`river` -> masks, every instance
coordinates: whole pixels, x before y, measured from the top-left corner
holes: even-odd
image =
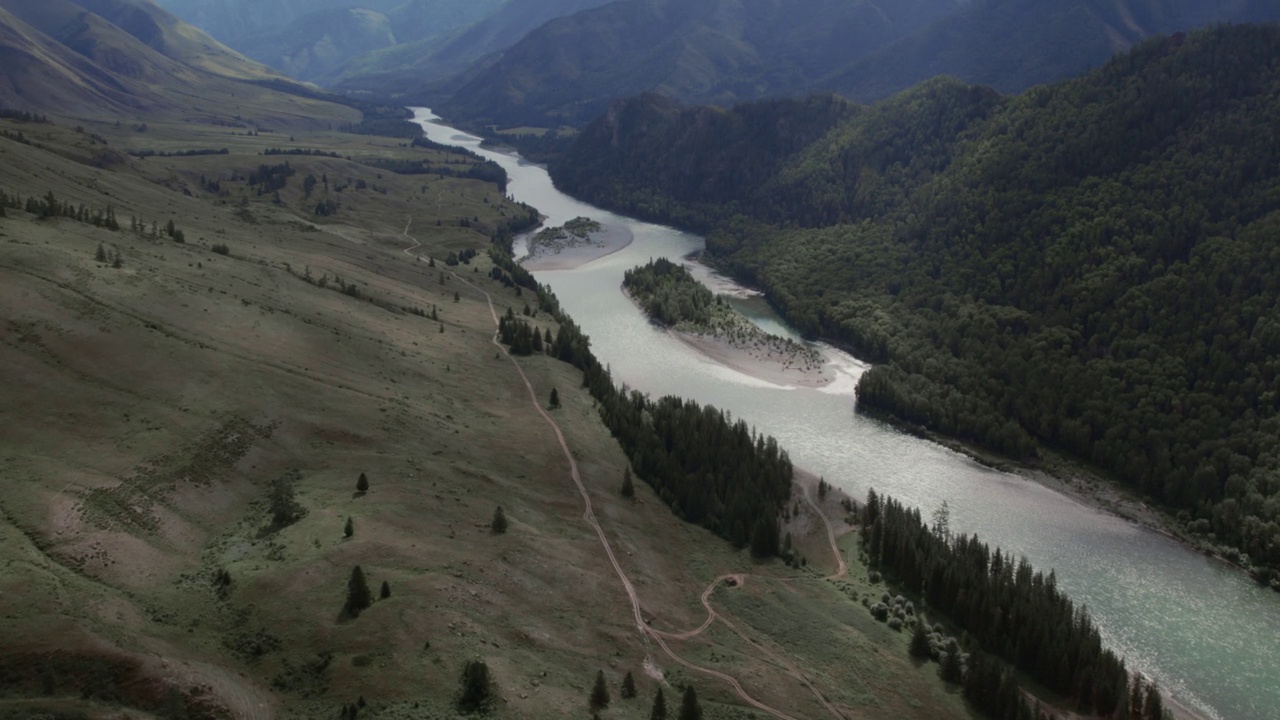
[[[983,540],[1027,557],[1038,570],[1055,569],[1060,587],[1089,609],[1109,645],[1123,654],[1128,664],[1155,679],[1166,696],[1214,720],[1260,720],[1280,717],[1280,595],[1258,587],[1243,574],[1152,531],[1094,509],[1018,475],[993,471],[949,450],[854,414],[854,385],[865,364],[828,349],[839,361],[839,380],[821,389],[780,388],[715,364],[652,325],[619,290],[624,271],[658,256],[677,260],[704,247],[701,237],[619,216],[558,193],[545,170],[514,155],[480,147],[480,139],[438,123],[429,110],[414,111],[431,141],[466,147],[503,166],[509,175],[508,194],[539,209],[554,226],[580,215],[629,227],[636,238],[627,248],[573,270],[536,272],[538,280],[551,286],[564,308],[589,336],[596,356],[611,368],[615,380],[655,396],[673,394],[722,408],[779,440],[797,464],[861,499],[870,486],[920,508],[926,516],[945,500],[950,507],[952,531],[979,534]],[[767,331],[796,336],[761,300],[744,297],[732,302]]]

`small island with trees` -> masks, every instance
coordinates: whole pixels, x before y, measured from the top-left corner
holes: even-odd
[[[767,333],[738,312],[724,297],[715,294],[692,275],[687,268],[663,257],[627,271],[622,284],[626,292],[656,324],[674,331],[677,337],[718,362],[755,377],[780,384],[823,385],[834,379],[822,352],[806,344]]]

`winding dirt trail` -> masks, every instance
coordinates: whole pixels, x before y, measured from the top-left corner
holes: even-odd
[[[838,546],[834,529],[830,521],[812,497],[807,484],[802,491],[805,499],[816,515],[822,520],[827,532],[828,541],[838,564],[836,573],[827,577],[827,579],[836,579],[847,575],[848,571],[847,564]]]
[[[671,660],[695,672],[718,679],[728,684],[745,703],[780,720],[801,720],[751,697],[735,677],[714,669],[698,665],[680,656],[668,646],[667,639],[679,640],[692,638],[700,634],[718,620],[740,637],[809,688],[823,705],[839,720],[845,720],[846,716],[833,706],[809,680],[793,665],[772,651],[753,640],[712,607],[709,598],[721,582],[732,579],[737,586],[746,582],[747,574],[728,574],[718,578],[701,594],[701,602],[708,612],[708,619],[696,629],[682,633],[668,633],[652,628],[644,621],[639,598],[632,582],[620,564],[608,539],[594,512],[593,504],[581,477],[578,466],[561,428],[544,408],[524,370],[501,342],[496,331],[490,341],[512,364],[524,384],[535,409],[551,428],[569,465],[571,477],[582,499],[584,506],[583,519],[595,531],[603,549],[628,596],[637,630],[646,638],[656,643]],[[845,574],[847,568],[836,544],[834,532],[830,523],[813,502],[806,489],[804,497],[826,523],[829,540],[838,563],[838,576]],[[485,298],[495,327],[499,322],[499,316],[489,293],[450,269],[452,276]],[[412,221],[411,217],[402,234],[415,245],[403,251],[409,256],[420,257],[413,252],[423,244],[408,233]]]

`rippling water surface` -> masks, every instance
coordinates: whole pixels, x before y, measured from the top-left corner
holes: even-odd
[[[1055,569],[1060,587],[1089,608],[1109,643],[1181,703],[1207,717],[1228,720],[1280,719],[1280,595],[1257,587],[1243,575],[1159,535],[1093,509],[1021,477],[984,468],[963,456],[854,414],[853,386],[865,365],[837,352],[838,381],[819,390],[777,387],[722,367],[654,328],[619,291],[623,271],[659,256],[678,259],[703,248],[703,238],[602,211],[556,191],[545,171],[512,155],[479,148],[479,139],[437,123],[427,110],[417,114],[432,141],[467,147],[502,165],[510,175],[509,194],[538,208],[554,226],[580,215],[629,226],[636,238],[628,248],[574,270],[537,272],[538,281],[551,285],[563,306],[590,337],[597,358],[610,366],[615,380],[655,395],[674,394],[720,407],[778,439],[797,464],[861,498],[870,486],[921,508],[926,514],[946,500],[952,511],[952,527],[1027,557],[1039,570]],[[794,335],[763,300],[737,288],[735,305],[769,332]]]

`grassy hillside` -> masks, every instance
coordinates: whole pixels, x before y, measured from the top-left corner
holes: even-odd
[[[947,79],[926,83],[871,108],[836,111],[823,137],[800,147],[756,130],[795,127],[819,118],[806,103],[774,102],[730,110],[676,110],[644,98],[616,105],[552,169],[558,185],[594,202],[712,232],[707,247],[722,265],[764,288],[789,320],[812,335],[837,339],[880,364],[861,379],[859,407],[1053,468],[1062,455],[1104,470],[1166,508],[1180,534],[1254,570],[1258,581],[1280,587],[1280,463],[1271,440],[1280,422],[1273,309],[1277,301],[1274,197],[1280,184],[1274,139],[1280,92],[1272,70],[1280,63],[1280,29],[1238,25],[1152,41],[1081,79],[1038,88],[1010,99]],[[728,161],[749,147],[742,173]]]
[[[6,58],[6,73],[0,83],[0,107],[70,115],[124,118],[134,121],[190,119],[247,128],[329,128],[360,121],[359,111],[315,99],[315,93],[237,54],[147,2],[118,0],[51,0],[37,4],[6,0],[0,3],[0,51]]]

